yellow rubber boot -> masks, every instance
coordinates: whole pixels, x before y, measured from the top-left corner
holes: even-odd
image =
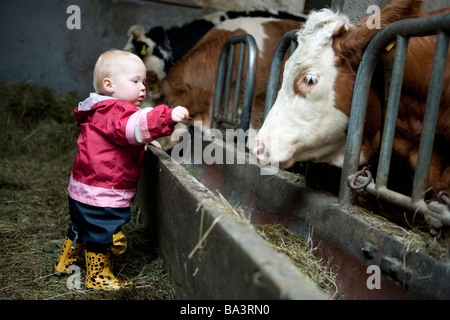
[[[97,253],[91,252],[86,250],[86,272],[85,287],[88,289],[104,291],[112,291],[119,290],[132,285],[132,282],[127,281],[118,279],[114,276],[112,268],[113,264],[112,252],[104,253]]]
[[[71,265],[79,265],[82,258],[81,253],[84,248],[84,244],[80,244],[78,243],[73,246],[73,241],[66,237],[60,254],[54,267],[53,273],[58,276],[67,274],[67,268]]]

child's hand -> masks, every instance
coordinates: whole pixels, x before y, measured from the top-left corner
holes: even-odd
[[[172,120],[175,122],[181,122],[181,121],[189,119],[189,113],[187,109],[181,106],[178,106],[174,108],[172,112]]]
[[[157,148],[162,149],[162,147],[160,143],[156,140],[154,140],[149,143]],[[147,145],[146,146],[147,148]]]

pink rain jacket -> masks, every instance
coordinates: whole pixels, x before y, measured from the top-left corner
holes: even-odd
[[[89,98],[84,101],[74,110],[76,123],[80,128],[80,134],[77,141],[78,150],[75,160],[68,188],[69,196],[75,200],[92,206],[117,208],[130,206],[131,201],[135,194],[144,156],[144,145],[160,137],[172,134],[175,124],[171,116],[172,110],[165,105],[161,105],[154,108],[146,108],[140,109],[131,103],[109,97],[91,93]]]

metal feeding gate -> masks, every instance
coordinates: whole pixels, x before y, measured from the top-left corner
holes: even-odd
[[[350,121],[345,167],[342,171],[339,195],[310,187],[309,177],[281,170],[273,175],[261,175],[262,166],[258,163],[231,164],[227,163],[187,163],[183,168],[164,152],[150,146],[139,189],[143,220],[155,229],[162,255],[168,264],[178,298],[211,299],[323,299],[328,297],[308,280],[285,256],[281,256],[251,228],[235,217],[235,206],[253,224],[280,224],[309,241],[323,260],[337,266],[336,283],[339,299],[450,299],[450,264],[446,248],[429,248],[428,244],[417,246],[410,241],[412,236],[421,236],[352,203],[353,190],[348,187],[348,177],[355,173],[358,166],[354,159],[359,155],[369,86],[380,50],[397,37],[397,56],[404,58],[395,62],[391,94],[388,110],[395,108],[399,97],[399,88],[395,86],[403,81],[396,69],[403,66],[408,36],[418,36],[439,33],[435,61],[445,58],[444,52],[447,48],[450,16],[402,21],[386,27],[373,39],[364,55],[357,78]],[[252,36],[242,35],[228,40],[221,53],[211,128],[248,130],[256,64],[256,48]],[[289,33],[280,41],[272,62],[267,93],[265,115],[269,111],[278,90],[281,67],[288,48],[295,46],[295,30]],[[441,85],[436,84],[429,94],[427,112],[436,118],[436,107]],[[246,56],[248,57],[242,119],[238,109]],[[381,176],[389,165],[390,146],[383,143]],[[379,277],[379,289],[368,286],[370,270],[377,270]],[[388,112],[388,119],[383,135],[393,137],[388,123],[395,123],[396,114]],[[234,46],[243,39],[249,49],[248,54],[242,48],[237,59]],[[232,146],[217,143],[224,149],[223,156],[237,156]],[[432,78],[440,81],[439,73],[445,68],[435,62]],[[423,134],[432,140],[434,128],[433,124]],[[372,182],[365,189],[370,193],[372,189],[381,189]],[[416,180],[429,171],[425,165]],[[217,142],[203,140],[203,146]],[[407,203],[425,202],[414,198]],[[421,194],[419,186],[414,194]],[[233,81],[236,89],[231,94]],[[377,183],[384,181],[377,177]],[[230,103],[232,94],[235,99]]]
[[[239,128],[245,131],[249,129],[249,127],[255,82],[257,58],[257,48],[256,43],[252,35],[248,34],[241,34],[229,38],[225,43],[221,52],[216,81],[216,89],[213,104],[213,112],[211,128],[231,128],[235,129]],[[247,64],[242,107],[242,111],[240,115],[238,109],[240,97],[244,67],[245,63]],[[236,52],[238,45],[240,46],[236,75],[234,78],[233,75]],[[231,108],[230,111],[230,98],[231,92],[234,92]],[[234,88],[232,88],[233,78],[235,82]],[[245,60],[247,55],[247,63]]]
[[[412,211],[436,217],[446,225],[450,227],[450,215],[443,210],[439,213],[430,211],[425,202],[424,197],[437,118],[443,78],[446,63],[449,42],[448,33],[450,33],[450,13],[423,18],[403,20],[390,24],[377,33],[367,47],[365,51],[356,77],[348,130],[347,140],[339,194],[339,205],[352,204],[354,188],[350,187],[349,181],[357,173],[367,107],[369,88],[378,59],[378,55],[383,52],[387,45],[396,40],[396,54],[394,62],[384,125],[378,168],[375,182],[371,180],[371,174],[365,168],[357,180],[366,191],[371,194]],[[411,196],[407,196],[387,188],[387,184],[398,109],[409,38],[426,36],[437,34],[437,39],[423,125],[419,148],[417,167],[415,171]]]
[[[297,34],[298,30],[292,30],[285,34],[277,45],[271,65],[266,95],[265,107],[264,112],[263,119],[264,121],[268,114],[276,99],[277,94],[279,85],[280,74],[284,59],[284,57],[288,49],[290,49],[290,55],[294,52],[297,46]]]
[[[442,209],[439,213],[429,211],[424,199],[427,179],[442,86],[442,81],[446,64],[449,40],[447,35],[450,31],[450,13],[426,18],[402,20],[389,25],[376,34],[365,50],[356,78],[348,131],[353,133],[347,136],[346,148],[344,162],[339,190],[339,204],[343,206],[353,203],[353,190],[365,188],[368,193],[405,208],[414,212],[438,215],[445,225],[450,225],[450,215]],[[437,41],[431,78],[430,89],[427,100],[426,109],[417,165],[414,177],[412,193],[410,197],[387,188],[387,184],[391,159],[393,141],[407,50],[409,37],[427,36],[437,34]],[[385,48],[395,41],[396,45],[396,53],[390,81],[389,96],[387,103],[385,120],[378,165],[376,180],[372,181],[372,176],[366,167],[358,172],[358,164],[361,147],[365,119],[370,85],[375,68],[378,62],[378,58]],[[295,49],[297,44],[296,39],[298,30],[292,30],[283,37],[276,49],[270,71],[264,114],[265,119],[276,99],[281,69],[284,57],[289,47],[292,53]],[[450,204],[448,196],[445,192],[439,194],[440,200],[445,203]]]

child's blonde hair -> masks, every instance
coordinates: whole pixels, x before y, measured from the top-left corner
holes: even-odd
[[[141,59],[136,55],[127,51],[112,49],[111,50],[104,52],[98,59],[95,65],[93,75],[93,84],[95,91],[99,94],[106,94],[103,91],[103,80],[106,78],[111,76],[118,69],[117,66],[122,59],[126,58]]]

